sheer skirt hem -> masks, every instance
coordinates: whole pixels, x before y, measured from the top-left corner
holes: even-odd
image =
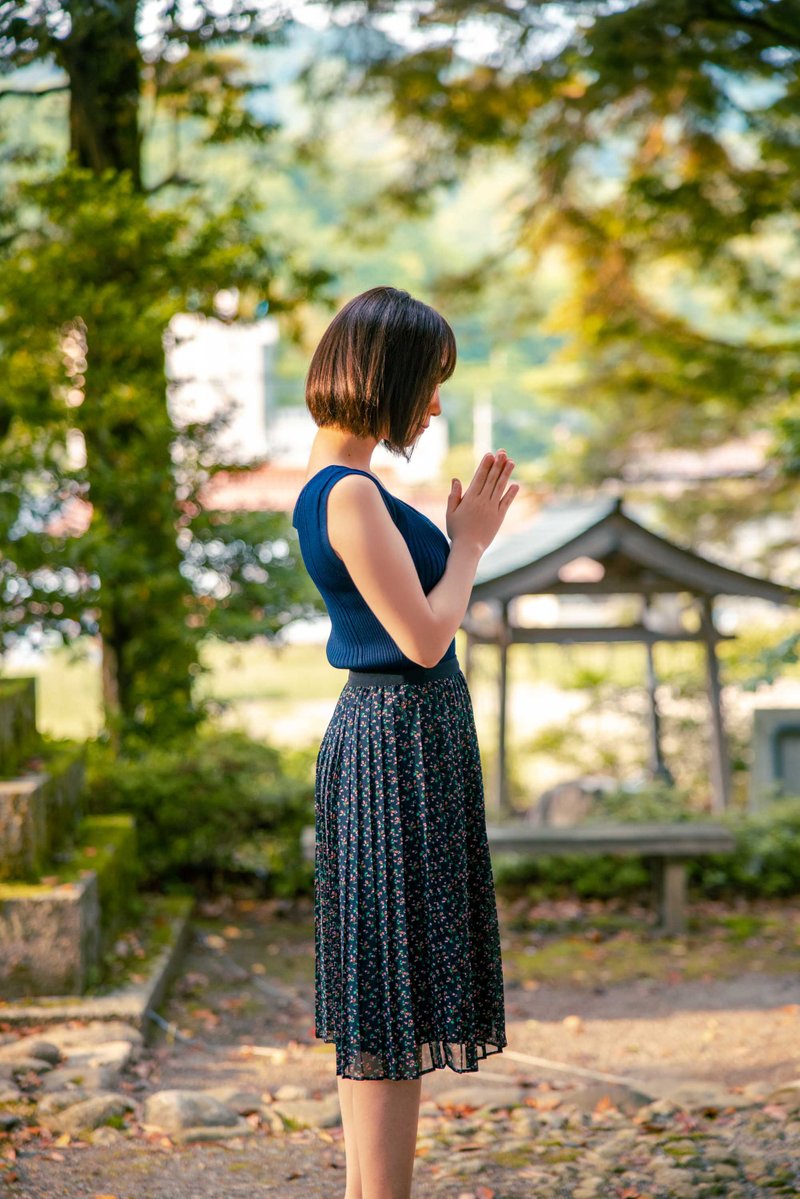
[[[342,1049],[334,1036],[316,1033],[317,1038],[336,1047],[336,1076],[356,1080],[412,1080],[439,1069],[448,1068],[458,1074],[478,1072],[479,1062],[494,1054],[501,1053],[507,1045],[507,1038],[502,1034],[480,1040],[459,1042],[433,1039],[421,1042],[416,1048],[414,1061],[396,1062],[388,1068],[381,1054],[370,1054],[357,1049],[348,1053]]]

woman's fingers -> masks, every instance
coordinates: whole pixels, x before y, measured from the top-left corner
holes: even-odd
[[[496,460],[494,453],[488,452],[483,456],[480,462],[475,473],[474,480],[477,486],[477,491],[482,491],[489,477]]]
[[[512,459],[508,458],[504,449],[500,449],[496,453],[488,452],[482,458],[476,470],[472,483],[476,492],[494,500],[501,497],[510,473],[514,470],[515,463]]]
[[[493,490],[495,478],[504,461],[504,451],[498,451],[497,453],[487,452],[481,460],[475,472],[473,481],[478,492],[482,492],[487,485]]]
[[[510,486],[505,494],[500,501],[501,505],[506,510],[518,492],[520,484],[515,483]]]
[[[499,494],[501,495],[504,489],[509,476],[514,468],[515,464],[512,459],[505,459],[498,463],[498,468],[494,480],[494,485],[492,493],[493,498]]]

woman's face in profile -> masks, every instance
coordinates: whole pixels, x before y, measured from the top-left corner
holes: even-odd
[[[413,439],[416,441],[428,427],[432,416],[440,415],[442,411],[439,395],[439,385],[437,384],[429,404],[428,410],[423,421],[418,427]]]
[[[430,422],[431,417],[435,415],[440,415],[442,410],[439,395],[439,385],[436,385],[425,420],[420,427],[420,431],[426,429]]]

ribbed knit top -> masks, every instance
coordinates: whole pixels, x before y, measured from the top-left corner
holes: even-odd
[[[338,464],[329,464],[311,477],[298,494],[292,516],[292,524],[297,530],[303,562],[325,604],[332,625],[326,648],[327,660],[336,668],[364,670],[389,670],[418,665],[404,655],[362,597],[343,562],[334,552],[327,535],[327,498],[333,485],[346,473],[361,473],[375,482],[393,520],[405,540],[415,564],[424,593],[428,594],[443,575],[450,548],[449,540],[430,519],[409,504],[390,493],[370,472]],[[440,662],[456,655],[455,636]]]

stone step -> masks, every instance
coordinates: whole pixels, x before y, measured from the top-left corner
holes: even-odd
[[[135,898],[139,875],[134,818],[127,814],[88,817],[79,822],[74,848],[58,854],[36,882],[0,882],[0,998],[6,999],[37,995],[80,994],[100,980],[103,955],[124,923]]]
[[[85,773],[85,747],[68,743],[54,755],[49,748],[44,757],[46,768],[29,772],[18,777],[0,780],[0,881],[35,881],[47,863],[74,834],[81,812]]]
[[[7,778],[19,772],[23,763],[39,749],[42,739],[36,725],[36,691],[37,681],[35,676],[0,678],[0,777]]]
[[[160,1009],[167,989],[189,943],[192,931],[191,916],[195,901],[194,894],[163,894],[156,892],[138,892],[135,911],[118,935],[122,945],[128,933],[134,933],[144,952],[144,957],[114,954],[113,946],[109,958],[109,971],[103,977],[99,988],[79,994],[30,996],[4,1003],[0,1007],[3,1024],[9,1027],[39,1027],[63,1021],[78,1022],[69,1034],[70,1040],[85,1043],[94,1029],[99,1040],[116,1039],[127,1036],[117,1022],[124,1020],[138,1029],[145,1040],[159,1027],[151,1015]],[[51,1035],[50,1028],[42,1032],[42,1040]],[[63,1048],[62,1033],[56,1043]],[[97,1022],[91,1029],[86,1021]]]

